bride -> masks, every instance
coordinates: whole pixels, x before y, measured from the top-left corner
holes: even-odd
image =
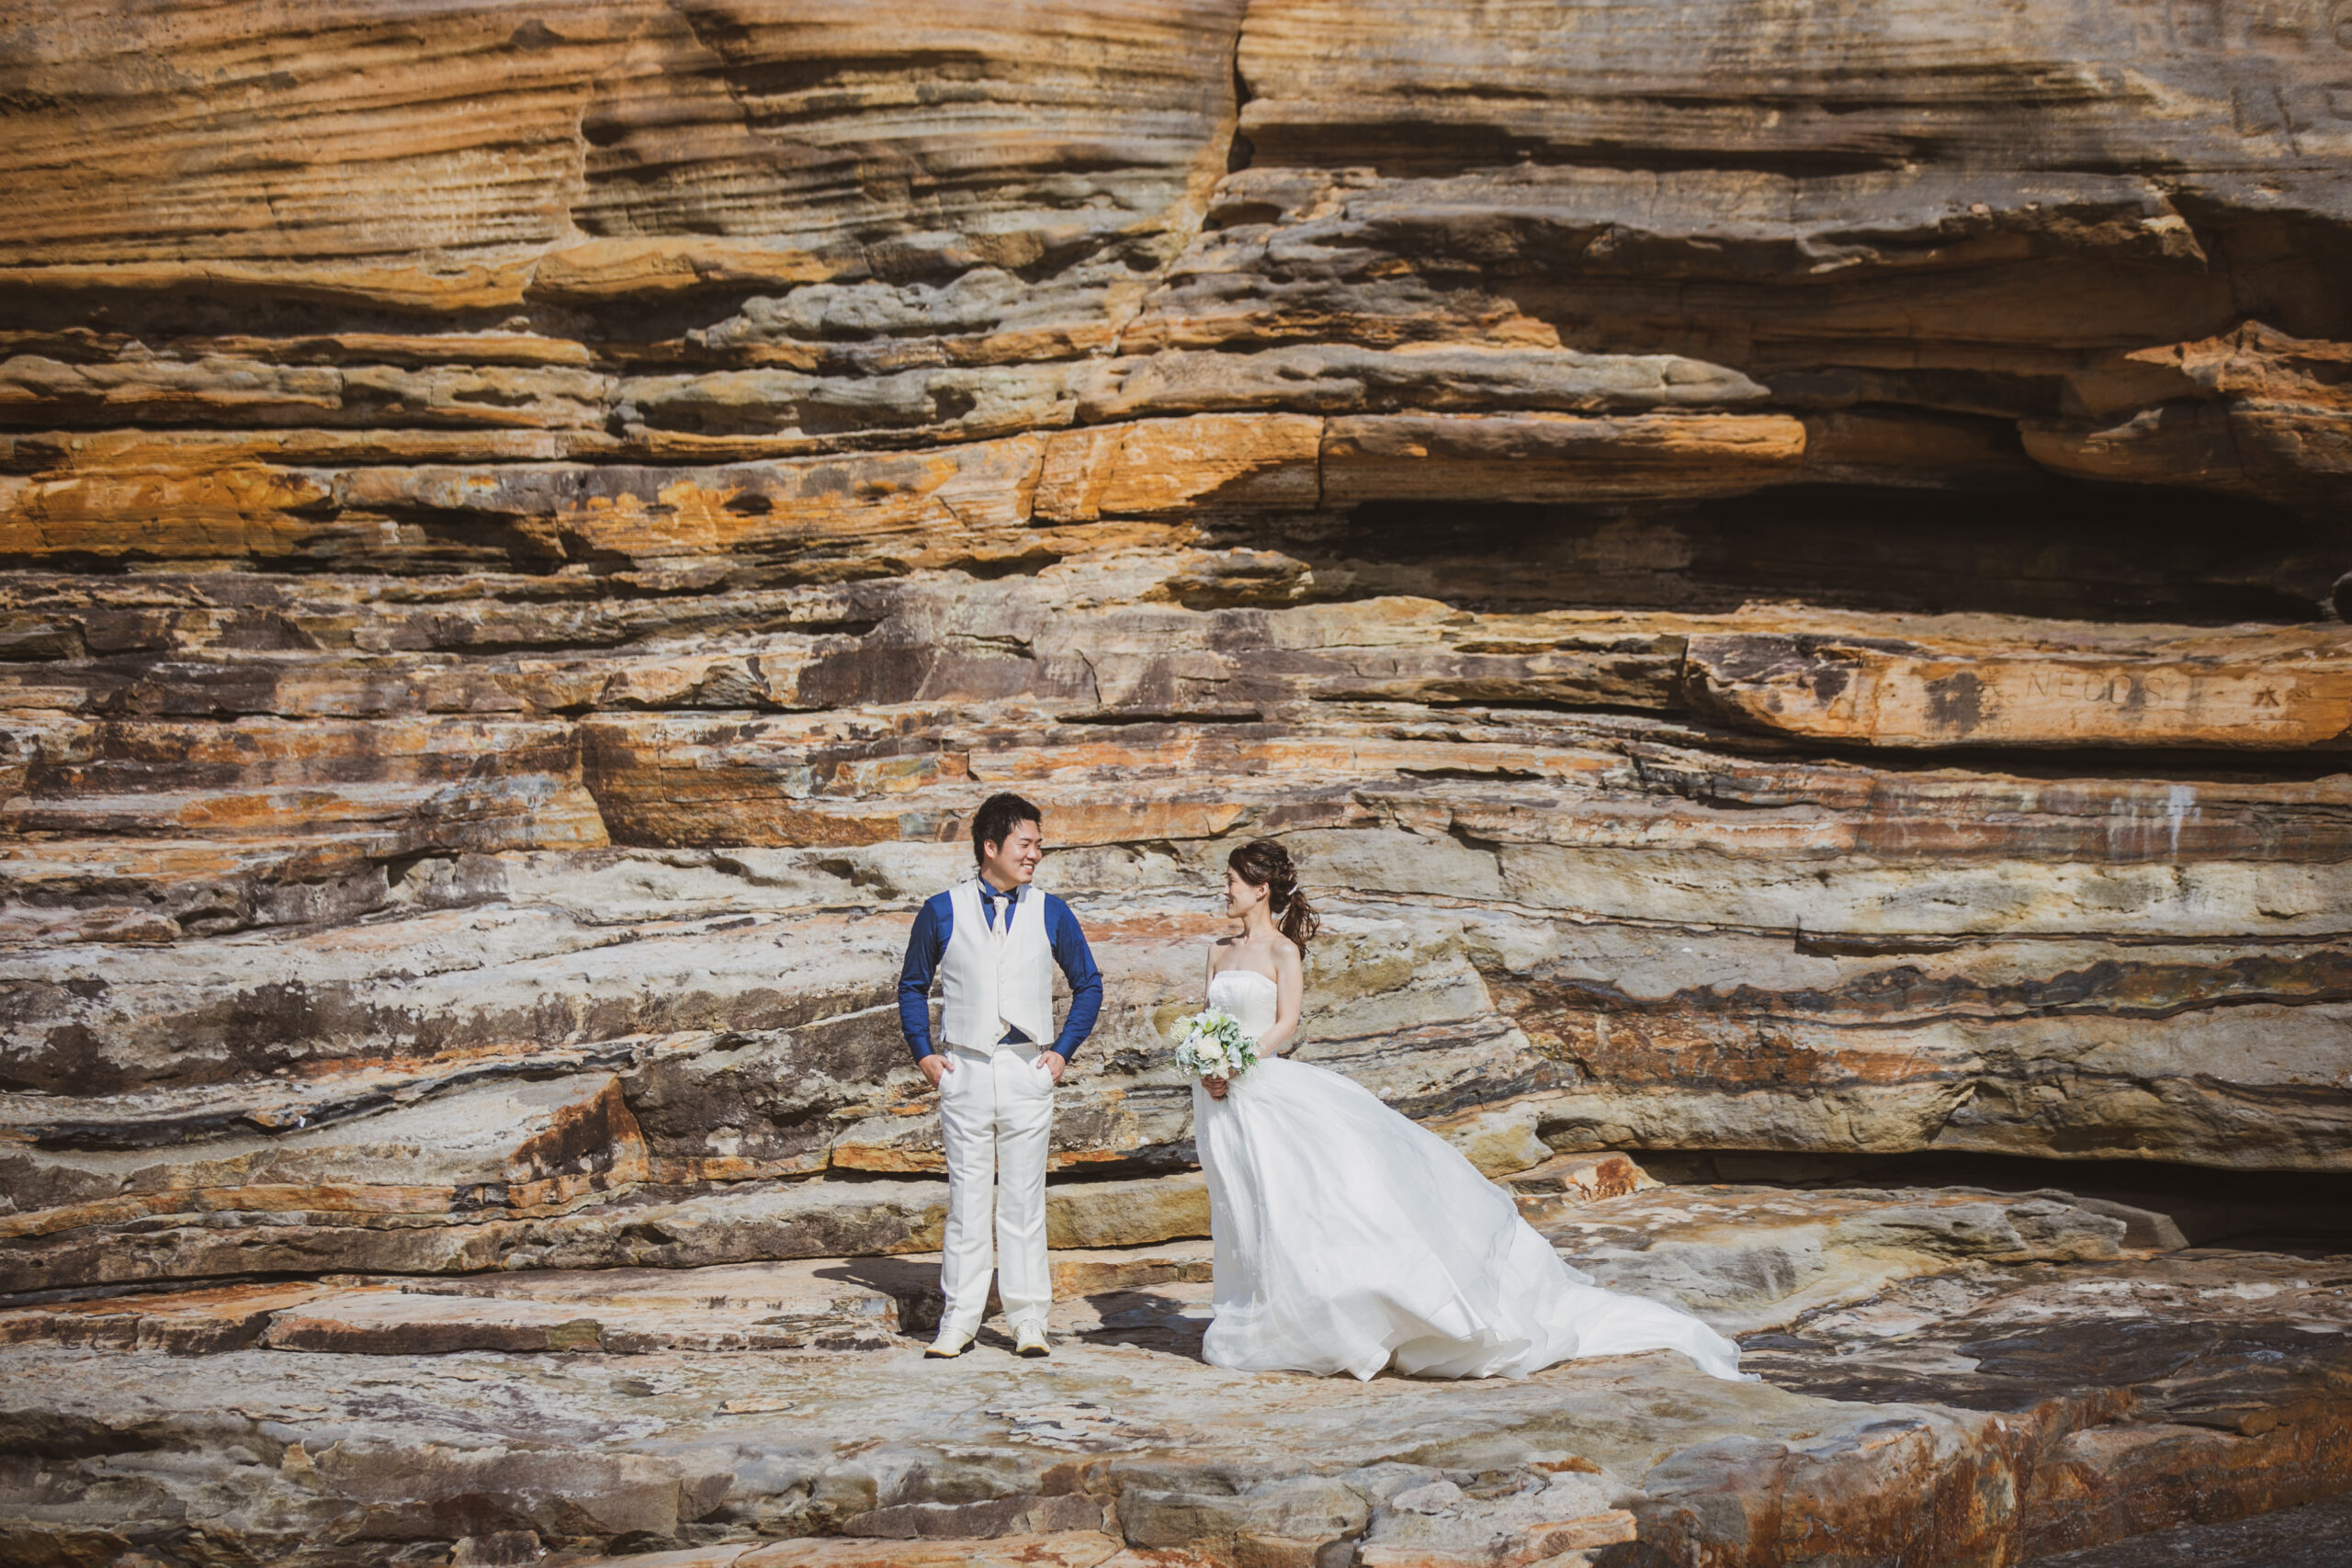
[[[1241,927],[1208,949],[1206,1002],[1234,1016],[1265,1057],[1238,1077],[1201,1079],[1193,1092],[1196,1145],[1209,1191],[1214,1242],[1215,1315],[1203,1345],[1205,1360],[1223,1367],[1373,1376],[1385,1368],[1425,1377],[1521,1376],[1562,1359],[1673,1348],[1718,1378],[1737,1378],[1737,1347],[1679,1307],[1601,1290],[1562,1259],[1519,1215],[1512,1201],[1446,1142],[1395,1111],[1351,1078],[1280,1055],[1295,1041],[1302,998],[1302,949],[1318,927],[1286,850],[1276,840],[1260,838],[1229,855],[1226,905]]]

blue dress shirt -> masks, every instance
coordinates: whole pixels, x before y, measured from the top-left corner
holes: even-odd
[[[954,916],[950,893],[943,892],[929,899],[916,917],[910,937],[898,990],[902,1032],[917,1061],[935,1051],[930,1030],[929,991],[952,937]],[[1102,1001],[1102,979],[1076,916],[1060,897],[1034,889],[1029,896],[1044,897],[1044,921],[1054,958],[1071,987],[1071,1002],[1057,1037],[1049,1047],[1068,1060],[1094,1027]],[[994,923],[1011,918],[1013,896],[999,893],[981,878],[979,887],[983,913]],[[1028,1038],[1021,1030],[1008,1026],[1007,1042],[1026,1043]]]

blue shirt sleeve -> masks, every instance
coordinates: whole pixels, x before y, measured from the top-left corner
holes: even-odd
[[[1090,1034],[1099,1016],[1102,993],[1102,978],[1077,918],[1062,899],[1048,895],[1046,909],[1048,935],[1055,959],[1071,987],[1071,1003],[1058,1035],[1051,1047],[1068,1060]]]
[[[916,1061],[934,1053],[930,1032],[929,991],[952,934],[953,912],[949,895],[943,893],[928,900],[917,916],[910,932],[899,984],[898,999],[902,1033]]]

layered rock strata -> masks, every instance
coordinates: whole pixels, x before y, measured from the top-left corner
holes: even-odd
[[[935,1259],[834,1259],[796,1266],[509,1274],[465,1280],[358,1279],[118,1297],[1,1312],[0,1439],[36,1453],[0,1537],[28,1560],[627,1562],[659,1568],[1053,1563],[1091,1568],[1351,1561],[1378,1568],[1549,1563],[1600,1568],[1684,1562],[2008,1562],[2328,1496],[2352,1476],[2344,1439],[2346,1288],[2341,1263],[2132,1240],[2162,1217],[2066,1198],[1653,1186],[1544,1219],[1561,1247],[1607,1283],[1679,1299],[1744,1338],[1761,1383],[1714,1382],[1668,1353],[1565,1364],[1521,1383],[1441,1384],[1225,1373],[1196,1361],[1209,1285],[1205,1245],[1057,1254],[1055,1359],[1023,1363],[993,1328],[963,1361],[925,1363],[910,1334],[935,1306]]]
[[[1164,1023],[1191,998],[1226,850],[1279,832],[1326,909],[1302,1050],[1446,1134],[1553,1223],[1590,1197],[1633,1204],[1605,1150],[2056,1158],[2326,1179],[2352,1168],[2352,24],[2327,5],[2044,5],[2030,16],[1902,5],[1417,7],[1298,0],[904,9],[741,0],[497,7],[73,4],[0,40],[0,1294],[211,1289],[239,1325],[292,1310],[308,1280],[736,1267],[921,1253],[937,1245],[940,1154],[889,1004],[910,908],[961,871],[968,811],[1002,787],[1047,808],[1048,880],[1088,920],[1111,994],[1057,1121],[1055,1239],[1070,1249],[1178,1244],[1204,1230],[1185,1089],[1165,1065]],[[166,1347],[249,1341],[175,1307],[87,1333]],[[565,1349],[563,1304],[517,1312],[511,1349]],[[715,1324],[694,1355],[804,1333]]]

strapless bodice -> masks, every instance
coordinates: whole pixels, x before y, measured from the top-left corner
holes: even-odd
[[[1255,971],[1238,967],[1220,971],[1210,978],[1205,994],[1207,1005],[1224,1010],[1237,1020],[1245,1034],[1255,1040],[1272,1027],[1277,1016],[1277,988],[1274,981]]]
[[[1216,1367],[1373,1376],[1385,1366],[1414,1376],[1521,1376],[1568,1358],[1675,1348],[1714,1376],[1737,1377],[1738,1348],[1675,1304],[1606,1292],[1571,1268],[1521,1216],[1513,1200],[1442,1137],[1396,1111],[1363,1083],[1309,1062],[1271,1055],[1232,1078],[1221,1099],[1196,1082],[1191,1090],[1192,1129],[1208,1197],[1214,1246],[1215,1317],[1203,1340],[1203,1358]],[[1210,976],[1204,998],[1261,1040],[1275,1020],[1278,986],[1264,975],[1236,967]],[[1341,1054],[1362,1061],[1360,1042]]]

